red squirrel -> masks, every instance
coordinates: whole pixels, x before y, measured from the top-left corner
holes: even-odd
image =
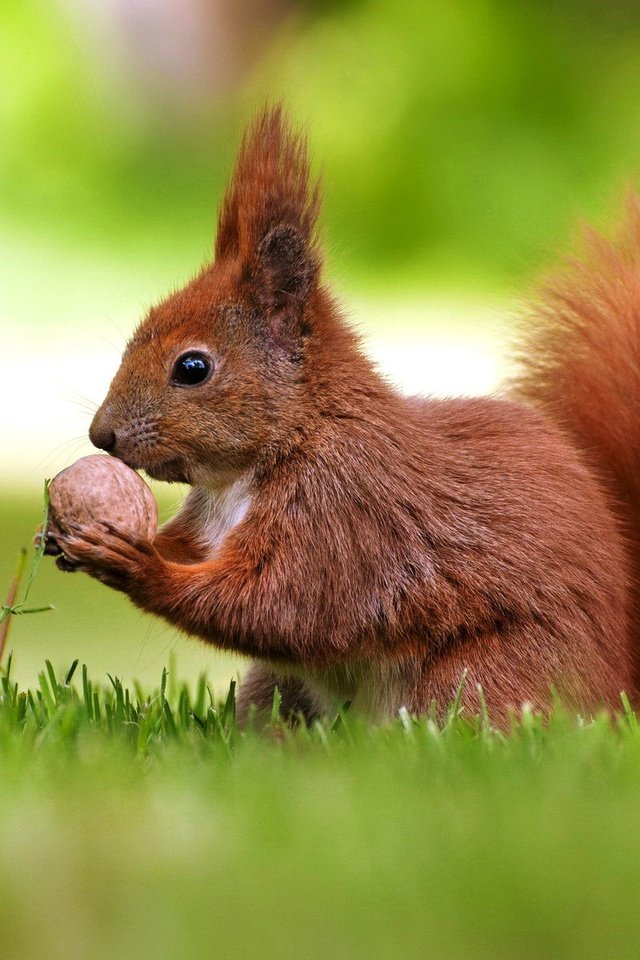
[[[304,137],[291,129],[280,107],[264,110],[247,131],[219,217],[214,259],[187,285],[150,311],[131,338],[106,398],[90,426],[93,445],[160,480],[192,485],[183,506],[150,543],[112,527],[78,528],[60,541],[66,559],[187,633],[255,659],[240,688],[239,717],[270,708],[277,685],[284,713],[311,719],[348,700],[362,716],[381,722],[404,707],[411,713],[446,709],[467,670],[461,703],[473,713],[483,697],[497,723],[526,703],[545,711],[556,694],[580,712],[618,704],[621,690],[635,690],[638,669],[640,564],[640,207],[635,201],[619,244],[591,237],[586,262],[569,267],[536,308],[521,350],[524,363],[508,398],[436,399],[402,396],[375,370],[322,278],[322,259],[316,232],[320,192],[310,173]]]

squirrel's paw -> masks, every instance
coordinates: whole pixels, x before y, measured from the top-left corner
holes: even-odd
[[[68,524],[68,530],[56,539],[63,553],[56,562],[63,569],[84,571],[92,577],[113,588],[127,593],[134,597],[149,580],[162,562],[161,556],[151,542],[106,523],[100,523],[93,526]]]

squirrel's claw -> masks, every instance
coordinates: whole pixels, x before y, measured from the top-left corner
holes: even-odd
[[[71,561],[60,551],[56,559],[56,564],[57,568],[64,572],[76,572],[78,569],[78,565]]]
[[[58,557],[63,553],[56,539],[48,533],[39,528],[36,532],[33,538],[33,544],[37,550],[40,548],[44,539],[44,554],[50,556],[56,556]]]
[[[101,523],[93,527],[75,525],[59,539],[63,554],[59,559],[58,566],[65,570],[75,569],[85,572],[92,577],[116,589],[133,594],[148,574],[153,566],[153,559],[160,557],[152,544],[118,529],[111,524]]]

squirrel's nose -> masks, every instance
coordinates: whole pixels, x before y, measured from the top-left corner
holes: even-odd
[[[94,446],[107,452],[113,452],[116,442],[116,435],[113,429],[107,424],[99,421],[97,416],[92,423],[89,432],[89,438]]]
[[[90,430],[90,439],[94,446],[107,452],[111,452],[115,448],[116,438],[115,433],[110,428],[103,428],[99,430]]]

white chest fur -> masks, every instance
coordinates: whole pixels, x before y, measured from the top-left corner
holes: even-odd
[[[216,487],[198,487],[194,505],[198,514],[201,542],[209,557],[213,557],[218,552],[227,533],[243,521],[252,503],[252,477],[247,473],[227,484]]]

